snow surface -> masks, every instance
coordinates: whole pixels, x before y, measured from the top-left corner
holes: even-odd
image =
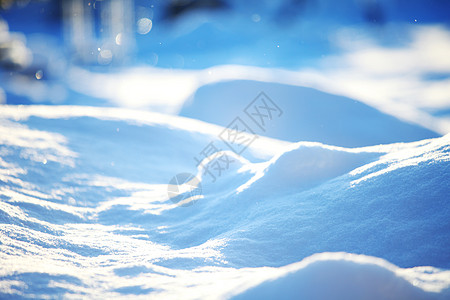
[[[180,111],[180,115],[224,126],[228,125],[238,112],[244,108],[262,91],[275,103],[281,108],[286,108],[281,116],[268,124],[264,132],[260,129],[259,133],[272,137],[293,142],[300,141],[311,141],[347,147],[353,147],[400,142],[409,142],[439,136],[434,131],[428,130],[422,126],[401,120],[354,99],[335,95],[311,88],[292,85],[280,84],[257,81],[242,80],[221,82],[200,87],[192,98]]]
[[[449,185],[450,135],[408,143],[398,143],[356,148],[347,148],[312,142],[288,142],[259,136],[240,157],[229,152],[219,137],[224,127],[186,118],[126,109],[76,106],[2,106],[0,110],[0,221],[0,293],[5,298],[35,297],[104,298],[136,296],[173,299],[220,298],[271,298],[282,290],[286,298],[337,298],[341,299],[380,298],[407,299],[448,298],[450,283],[450,227]],[[170,200],[167,194],[167,184],[173,176],[182,172],[194,173],[201,180],[204,197],[189,206],[180,206]],[[235,161],[215,181],[198,167],[194,159],[212,141]],[[392,125],[405,126],[401,121]]]
[[[135,17],[152,19],[151,33],[135,36],[135,48],[119,69],[115,63],[108,66],[76,65],[50,2],[33,1],[25,8],[2,11],[3,38],[18,37],[18,47],[17,58],[33,59],[25,71],[0,70],[0,104],[46,104],[51,106],[0,106],[0,298],[35,298],[280,299],[450,299],[450,166],[450,38],[448,4],[443,1],[290,1],[257,1],[223,0],[228,9],[188,12],[169,21],[163,17],[167,1],[154,2],[137,0]],[[263,90],[283,111],[261,130],[245,118],[244,109]],[[233,153],[221,138],[227,125],[240,116],[258,135],[240,155]],[[173,192],[180,190],[187,196],[196,180],[180,185],[170,184],[175,175],[186,172],[197,175],[202,193],[178,201]],[[228,158],[229,165],[213,178],[209,173],[216,158]],[[109,46],[99,39],[91,55],[98,56]],[[201,153],[213,144],[216,148],[203,157]]]
[[[262,283],[244,292],[232,299],[276,299],[283,290],[283,299],[440,299],[449,298],[449,290],[447,289],[439,294],[432,292],[434,286],[427,279],[440,277],[444,278],[449,275],[443,273],[435,273],[436,269],[424,268],[400,269],[380,259],[359,255],[344,253],[324,253],[311,256],[298,263],[281,268],[284,272],[267,279]],[[411,276],[416,278],[411,281]]]

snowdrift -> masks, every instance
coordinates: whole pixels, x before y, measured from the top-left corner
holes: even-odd
[[[269,124],[265,131],[260,130],[256,133],[270,137],[293,142],[302,141],[314,141],[337,146],[350,147],[366,146],[399,142],[409,142],[439,136],[434,132],[414,124],[409,123],[382,112],[357,100],[324,92],[313,88],[292,85],[250,80],[230,80],[201,86],[180,111],[180,115],[205,121],[211,123],[225,126],[242,110],[262,91],[283,110],[283,115]],[[293,74],[291,78],[297,78]]]
[[[359,255],[355,255],[344,253],[324,253],[311,256],[298,263],[281,268],[285,271],[232,298],[235,299],[275,299],[280,296],[280,291],[283,291],[283,299],[444,299],[450,296],[450,292],[448,288],[440,291],[440,295],[434,288],[438,288],[439,277],[444,278],[448,276],[448,271],[443,272],[437,269],[429,268],[400,269],[380,259]]]
[[[0,261],[1,297],[123,297],[136,296],[160,298],[250,298],[273,293],[283,287],[287,297],[325,297],[330,294],[317,287],[326,283],[337,298],[358,299],[364,290],[381,297],[391,294],[393,298],[447,298],[450,281],[449,231],[450,208],[448,198],[450,135],[421,141],[356,148],[346,148],[306,142],[291,143],[260,136],[239,156],[229,152],[219,137],[224,127],[186,118],[124,109],[52,106],[3,106],[0,110]],[[189,206],[180,206],[170,200],[167,192],[169,180],[181,171],[196,174],[202,184],[203,198]],[[194,159],[212,141],[235,161],[213,181]],[[344,252],[362,254],[358,256],[343,253],[309,257],[319,252]]]

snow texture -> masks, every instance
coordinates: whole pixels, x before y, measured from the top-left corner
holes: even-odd
[[[219,137],[224,127],[186,118],[120,108],[100,108],[76,106],[3,106],[0,110],[0,264],[0,293],[3,298],[39,297],[94,298],[130,297],[186,299],[235,297],[239,299],[272,298],[282,289],[285,298],[337,299],[384,298],[402,299],[448,298],[450,282],[449,193],[450,135],[408,143],[398,143],[356,148],[347,148],[310,142],[287,142],[260,136],[239,156],[229,151]],[[189,206],[180,206],[170,200],[167,194],[167,184],[173,176],[182,172],[195,173],[202,184],[203,198]],[[211,141],[235,161],[214,181],[194,159]]]

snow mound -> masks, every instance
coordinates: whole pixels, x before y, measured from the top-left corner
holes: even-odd
[[[340,251],[362,253],[383,258],[403,267],[426,265],[449,268],[450,257],[443,249],[450,247],[448,232],[450,211],[447,199],[450,188],[445,182],[449,181],[450,144],[448,135],[441,138],[406,144],[398,144],[348,150],[338,149],[331,150],[328,146],[310,147],[313,152],[310,156],[303,155],[302,147],[292,146],[296,150],[287,152],[274,161],[262,176],[241,193],[230,199],[222,199],[233,204],[222,204],[215,208],[226,214],[230,206],[238,209],[223,218],[239,222],[231,228],[223,225],[229,230],[221,236],[230,240],[223,251],[230,262],[238,265],[267,266],[279,266],[280,262],[287,264],[295,261],[294,257],[306,257],[317,252]],[[252,253],[252,257],[236,256],[244,249]],[[317,163],[323,160],[325,164],[322,169]],[[324,153],[332,158],[327,162]]]
[[[344,253],[320,253],[307,258],[300,262],[279,269],[286,271],[275,275],[252,288],[232,298],[235,299],[275,299],[279,297],[282,290],[282,299],[447,299],[450,295],[450,272],[432,268],[423,268],[401,269],[381,259],[359,255]]]
[[[205,121],[211,123],[226,126],[236,116],[236,112],[244,110],[255,98],[262,91],[275,103],[279,106],[283,113],[279,118],[275,118],[266,126],[265,131],[259,130],[257,133],[270,137],[294,142],[301,141],[310,141],[346,147],[356,147],[397,142],[410,142],[427,138],[437,137],[438,134],[419,125],[414,125],[382,112],[357,100],[328,93],[307,87],[247,80],[233,80],[235,81],[221,82],[207,85],[200,87],[180,111],[180,115]]]
[[[240,187],[238,191],[244,190],[254,181],[258,182],[251,187],[253,191],[259,190],[263,193],[269,193],[276,194],[281,193],[298,192],[313,187],[339,176],[347,173],[380,157],[383,153],[381,149],[349,149],[324,145],[319,143],[299,142],[291,146],[283,153],[274,157],[267,163],[267,167],[244,186]]]

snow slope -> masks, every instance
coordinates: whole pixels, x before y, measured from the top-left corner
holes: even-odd
[[[286,297],[306,296],[319,299],[323,290],[315,287],[326,283],[341,298],[358,299],[362,292],[384,294],[377,287],[382,285],[393,298],[447,298],[450,284],[449,230],[450,208],[448,204],[449,183],[450,136],[419,141],[358,148],[345,148],[309,142],[290,143],[259,136],[240,156],[232,154],[218,136],[224,129],[219,126],[181,117],[125,109],[63,106],[2,106],[0,110],[0,196],[1,200],[0,249],[0,290],[3,297],[126,297],[131,296],[177,298],[227,298],[240,295],[246,299],[283,289]],[[167,183],[179,172],[195,173],[201,181],[204,196],[191,206],[181,206],[169,200]],[[235,161],[215,181],[198,167],[194,158],[212,141]],[[359,256],[342,253],[309,256],[321,252],[343,252],[363,254]],[[342,278],[333,286],[335,276]],[[362,281],[355,284],[354,277]]]
[[[397,142],[407,142],[439,136],[434,132],[414,124],[409,123],[382,112],[356,100],[331,94],[310,88],[299,86],[244,80],[239,81],[227,81],[200,87],[190,101],[186,103],[180,112],[180,115],[205,121],[211,123],[227,126],[237,112],[250,102],[262,91],[283,110],[283,114],[268,126],[266,130],[259,132],[267,136],[293,142],[300,141],[311,141],[347,147],[354,147]]]

